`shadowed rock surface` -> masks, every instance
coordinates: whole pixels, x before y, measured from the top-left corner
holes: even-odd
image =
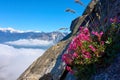
[[[61,61],[62,55],[66,50],[72,38],[77,35],[80,26],[85,26],[89,28],[91,30],[96,30],[98,31],[102,29],[103,30],[105,30],[107,25],[109,25],[110,21],[109,23],[110,18],[114,18],[116,15],[120,20],[120,0],[92,0],[84,11],[82,16],[77,18],[74,20],[72,22],[70,27],[71,33],[69,34],[62,40],[57,44],[48,49],[45,53],[30,65],[30,67],[16,80],[76,80],[76,78],[72,75],[66,72],[65,69],[65,64]],[[120,65],[116,65],[119,64],[120,60],[119,55],[116,61],[102,73],[94,75],[92,80],[120,80]],[[97,26],[99,27],[96,27]],[[117,78],[114,78],[115,77]]]
[[[111,66],[106,69],[106,70],[99,74],[96,74],[93,78],[92,80],[120,80],[120,52],[117,57],[115,59]]]

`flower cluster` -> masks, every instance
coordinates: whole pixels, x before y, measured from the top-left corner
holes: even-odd
[[[110,18],[110,22],[113,23],[120,23],[120,18],[119,20],[117,16],[113,17],[115,18]]]
[[[93,63],[97,61],[98,57],[101,57],[105,49],[104,41],[101,40],[101,38],[103,34],[103,32],[100,32],[100,33],[92,31],[92,35],[90,32],[88,28],[87,27],[83,28],[85,27],[80,27],[80,31],[78,35],[77,36],[73,38],[72,42],[69,44],[69,49],[68,47],[67,53],[66,53],[62,56],[62,60],[66,63],[67,67],[66,68],[70,73],[74,73],[74,72],[71,67],[72,66],[74,66],[76,68],[79,66],[87,64],[89,64]],[[94,40],[93,37],[97,37],[97,41]]]
[[[62,58],[63,62],[65,62],[66,66],[66,70],[73,74],[74,74],[78,77],[77,78],[79,77],[84,80],[89,80],[92,75],[96,73],[98,69],[103,68],[109,67],[107,66],[112,63],[110,62],[113,61],[114,58],[116,54],[120,52],[120,46],[119,48],[120,42],[119,43],[120,39],[120,19],[119,19],[116,17],[112,18],[110,18],[110,22],[111,24],[107,26],[106,27],[103,31],[105,32],[99,31],[91,31],[86,27],[80,27],[79,34],[76,35],[78,36],[75,36],[69,45],[68,49],[67,50],[63,55]],[[101,28],[100,30],[102,30]]]

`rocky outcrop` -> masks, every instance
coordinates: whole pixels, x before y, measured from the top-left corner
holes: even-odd
[[[56,77],[57,79],[58,75],[62,75],[60,74],[64,72],[61,72],[61,70],[58,70],[64,68],[63,66],[62,66],[58,68],[59,67],[53,68],[60,63],[61,63],[61,58],[59,57],[61,53],[62,54],[64,52],[65,48],[68,44],[70,41],[70,39],[69,39],[67,40],[62,41],[48,49],[42,56],[32,63],[28,69],[17,79],[20,80],[39,80],[39,78],[43,76],[45,74],[50,73],[52,75],[54,75],[55,79]],[[54,68],[56,70],[51,70]],[[51,73],[52,72],[52,74]]]
[[[66,50],[72,38],[78,33],[80,25],[81,26],[85,26],[89,28],[90,30],[94,30],[94,29],[99,31],[100,29],[105,30],[107,25],[109,25],[109,19],[114,17],[117,16],[120,20],[120,0],[92,0],[87,7],[83,13],[84,14],[80,17],[79,17],[72,21],[71,28],[70,26],[71,33],[69,34],[62,40],[57,44],[48,49],[44,54],[31,64],[29,68],[17,79],[20,80],[76,80],[76,78],[75,77],[70,75],[65,69],[65,64],[61,61],[62,54],[67,51]],[[116,79],[112,77],[110,70],[111,71],[117,70],[114,72],[117,73],[120,75],[119,72],[120,70],[120,66],[115,67],[117,68],[116,70],[114,67],[115,65],[120,63],[118,62],[119,63],[115,63],[112,65],[107,69],[103,73],[99,74],[97,74],[92,78],[95,80],[119,80],[119,78]],[[104,78],[97,79],[99,78],[98,77],[105,77],[106,75],[106,73],[108,77]],[[115,75],[113,76],[116,76],[116,73]]]

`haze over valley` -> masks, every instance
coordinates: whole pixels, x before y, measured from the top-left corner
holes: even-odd
[[[25,69],[35,60],[42,55],[45,51],[46,50],[51,46],[58,42],[59,41],[65,36],[67,35],[67,33],[55,32],[48,32],[50,33],[40,32],[28,31],[26,32],[17,30],[10,28],[0,28],[0,65],[1,63],[0,68],[0,80],[16,80],[16,78],[18,78],[21,73],[24,72]]]

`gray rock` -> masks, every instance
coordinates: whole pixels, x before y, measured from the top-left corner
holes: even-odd
[[[71,31],[72,32],[57,44],[48,49],[45,53],[30,65],[30,66],[17,80],[51,80],[76,80],[75,76],[72,76],[66,72],[65,67],[65,65],[61,60],[62,55],[66,50],[72,38],[77,35],[79,31],[79,27],[81,26],[85,26],[89,28],[91,30],[98,30],[98,31],[102,30],[106,30],[106,29],[110,22],[110,18],[112,18],[116,16],[119,18],[120,18],[120,0],[92,0],[87,7],[84,12],[82,16],[77,18],[76,19],[72,21],[70,29]],[[120,80],[120,56],[118,56],[117,61],[114,62],[109,68],[105,69],[102,73],[94,75],[92,78],[92,80]]]
[[[106,70],[102,72],[102,73],[94,75],[93,79],[91,80],[120,80],[120,54],[118,54],[118,55],[115,59],[111,66],[106,69],[104,69]]]

